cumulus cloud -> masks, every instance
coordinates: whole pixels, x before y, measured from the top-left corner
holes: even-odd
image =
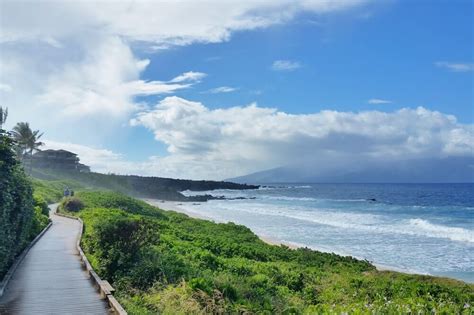
[[[111,119],[124,120],[132,112],[144,106],[136,97],[177,92],[199,82],[206,75],[200,72],[189,71],[168,81],[144,80],[141,75],[151,61],[137,57],[137,50],[149,51],[199,43],[216,43],[229,40],[233,32],[258,29],[287,22],[303,11],[321,14],[329,14],[357,7],[364,4],[365,0],[345,0],[330,2],[324,0],[230,1],[89,1],[85,0],[71,1],[52,0],[48,1],[25,1],[5,0],[1,2],[0,19],[0,70],[2,74],[2,102],[12,108],[12,119],[27,120],[43,124],[38,118],[47,110],[54,123],[61,122],[64,115],[71,117],[81,116],[88,119],[102,115]]]
[[[163,142],[168,146],[169,155],[165,158],[156,158],[157,164],[170,175],[186,174],[194,178],[224,178],[264,169],[311,160],[316,160],[329,163],[333,160],[345,159],[349,162],[366,160],[458,156],[472,156],[474,152],[474,129],[472,125],[464,125],[457,122],[455,117],[420,107],[416,109],[405,108],[391,113],[376,111],[369,111],[357,113],[332,111],[325,111],[304,115],[293,115],[270,108],[265,108],[252,104],[247,106],[222,109],[210,109],[201,103],[191,101],[177,97],[167,97],[151,110],[139,113],[130,123],[135,126],[140,125],[150,129],[154,133],[156,140]],[[155,172],[160,173],[160,167]]]
[[[106,37],[92,50],[88,51],[82,61],[67,63],[59,69],[50,71],[50,75],[45,81],[44,88],[42,92],[35,96],[35,103],[51,107],[61,114],[79,116],[104,113],[112,117],[122,115],[138,108],[134,101],[134,97],[139,96],[166,94],[187,88],[198,82],[206,74],[198,72],[190,72],[184,73],[167,82],[163,81],[146,81],[140,79],[140,75],[149,64],[149,60],[135,58],[129,46],[121,39],[117,37]]]
[[[293,71],[301,67],[301,65],[298,61],[286,60],[277,60],[275,61],[274,61],[271,68],[275,71]]]
[[[437,62],[434,64],[438,67],[444,68],[454,72],[467,72],[474,71],[474,63],[463,63],[451,62],[439,61],[441,62]]]
[[[195,42],[215,43],[228,40],[233,31],[250,30],[286,22],[300,12],[331,13],[358,6],[368,1],[362,0],[345,0],[333,1],[321,0],[231,1],[128,1],[89,1],[85,0],[67,1],[52,0],[47,2],[2,0],[2,27],[0,31],[0,40],[4,42],[37,38],[58,40],[62,38],[81,33],[88,33],[92,30],[101,31],[114,36],[118,35],[129,39],[156,43],[160,45],[185,45]]]
[[[373,98],[368,100],[368,104],[373,104],[377,105],[384,104],[389,104],[393,103],[393,102],[389,100],[376,98]]]

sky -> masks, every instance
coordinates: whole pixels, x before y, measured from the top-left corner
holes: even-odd
[[[8,129],[20,121],[28,121],[33,128],[43,131],[44,148],[65,149],[78,153],[82,162],[91,166],[93,171],[198,179],[223,179],[290,164],[368,161],[474,156],[474,77],[473,2],[468,0],[390,0],[380,1],[360,0],[162,1],[26,1],[0,0],[0,105],[9,108]]]

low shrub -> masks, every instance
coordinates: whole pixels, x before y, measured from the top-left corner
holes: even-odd
[[[30,235],[30,239],[32,239],[42,231],[49,223],[49,218],[47,215],[43,214],[43,210],[40,206],[35,206],[34,209],[34,214],[32,222]]]
[[[49,216],[49,208],[47,203],[44,198],[35,192],[33,195],[34,202],[34,206],[39,208],[40,209],[40,213],[46,216]]]
[[[84,208],[84,204],[83,203],[79,198],[73,197],[67,197],[69,198],[65,198],[61,204],[61,208],[66,211],[71,212],[77,212],[83,209]]]

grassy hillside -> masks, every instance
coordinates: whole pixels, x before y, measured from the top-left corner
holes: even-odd
[[[210,197],[202,196],[198,196],[189,198],[180,193],[185,190],[202,191],[217,189],[255,189],[259,186],[244,185],[227,182],[211,181],[201,181],[174,179],[155,177],[147,177],[127,175],[104,174],[91,172],[87,173],[72,171],[34,168],[32,174],[35,178],[50,181],[64,181],[72,183],[70,187],[77,186],[83,187],[109,190],[119,192],[136,197],[183,201],[191,200],[204,201]]]
[[[454,280],[426,276],[378,271],[368,262],[307,249],[292,250],[284,246],[274,246],[264,243],[246,227],[233,224],[218,224],[208,221],[190,218],[185,215],[170,211],[164,211],[137,200],[116,193],[98,192],[81,192],[75,200],[69,202],[69,208],[78,212],[71,212],[84,220],[86,230],[81,243],[93,266],[103,278],[107,279],[116,287],[118,298],[130,314],[220,314],[225,313],[304,314],[348,312],[352,314],[381,313],[397,314],[402,313],[473,314],[474,286]]]
[[[78,182],[71,180],[54,180],[50,181],[42,180],[34,178],[30,178],[33,185],[35,194],[43,198],[48,204],[53,203],[60,201],[63,196],[64,187],[68,187],[74,190],[83,189],[84,191],[85,187]]]

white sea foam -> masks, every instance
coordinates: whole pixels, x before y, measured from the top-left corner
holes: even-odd
[[[274,200],[291,201],[318,201],[339,202],[367,202],[367,200],[365,199],[329,199],[325,198],[303,197],[294,197],[290,196],[274,195],[259,195],[255,197],[258,199]]]
[[[452,227],[430,223],[431,222],[418,218],[414,219],[411,219],[408,221],[410,226],[416,229],[417,234],[424,235],[430,237],[434,237],[447,238],[456,241],[462,241],[467,242],[474,243],[474,231],[462,228],[456,227]]]
[[[443,238],[463,242],[474,243],[474,231],[462,228],[433,224],[426,220],[417,218],[393,222],[393,221],[384,219],[383,216],[366,214],[350,213],[330,213],[319,211],[314,213],[303,214],[299,213],[287,216],[297,219],[305,220],[320,224],[347,229],[361,230],[378,233],[398,234],[437,238]]]
[[[372,233],[381,233],[395,235],[407,235],[424,237],[441,238],[462,242],[474,243],[474,230],[435,224],[420,218],[396,219],[384,215],[365,213],[360,213],[327,208],[309,208],[302,206],[296,206],[288,207],[284,205],[271,205],[261,202],[248,203],[244,201],[239,201],[235,203],[223,201],[217,201],[214,204],[223,210],[246,212],[254,214],[259,214],[271,216],[279,216],[329,226],[336,228],[356,230]]]
[[[273,200],[292,201],[315,201],[319,200],[317,198],[307,197],[295,197],[283,196],[265,195],[261,195],[256,198],[260,199]]]
[[[296,189],[309,189],[313,187],[310,185],[300,185],[298,186],[287,186],[287,188]]]

